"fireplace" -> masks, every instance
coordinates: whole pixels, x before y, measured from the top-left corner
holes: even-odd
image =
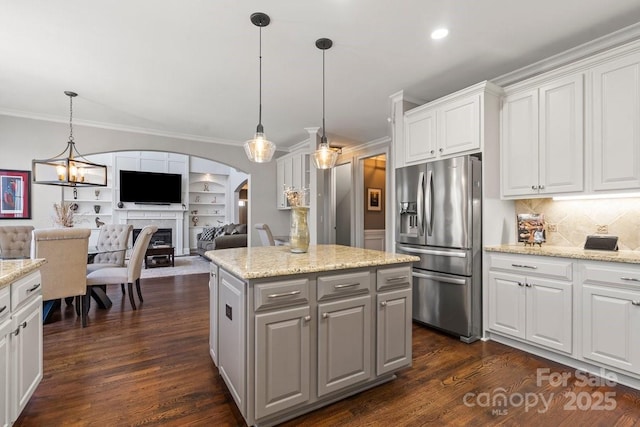
[[[172,228],[159,228],[152,236],[149,245],[150,247],[155,246],[173,246],[172,233]],[[142,229],[138,228],[133,230],[133,242],[135,242],[138,236]]]

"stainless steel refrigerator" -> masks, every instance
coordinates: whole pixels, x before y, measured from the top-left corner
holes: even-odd
[[[397,201],[396,252],[420,256],[420,261],[413,264],[413,319],[459,337],[466,342],[472,342],[479,338],[481,333],[481,284],[482,280],[481,245],[481,159],[469,155],[396,169]]]

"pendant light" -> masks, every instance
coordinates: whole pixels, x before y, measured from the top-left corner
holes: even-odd
[[[325,38],[321,38],[316,41],[316,47],[322,50],[322,77],[323,75],[322,84],[322,135],[320,144],[314,153],[313,156],[314,165],[319,169],[329,169],[335,166],[339,154],[339,150],[330,147],[327,140],[325,129],[326,129],[325,122],[325,50],[326,50],[332,47],[332,40]]]
[[[74,142],[72,122],[73,110],[72,100],[78,94],[70,91],[63,92],[69,97],[70,107],[70,118],[69,122],[70,132],[69,139],[65,150],[53,158],[38,160],[32,160],[32,168],[33,182],[39,184],[73,187],[107,186],[107,166],[91,162],[86,159],[78,152]]]
[[[246,153],[249,159],[254,162],[261,163],[269,162],[274,154],[276,147],[274,143],[266,139],[261,119],[262,106],[261,102],[262,84],[262,72],[261,35],[262,27],[266,27],[270,22],[269,16],[263,13],[253,13],[250,18],[252,23],[260,28],[259,59],[259,122],[257,126],[256,132],[253,138],[245,142],[244,147]]]

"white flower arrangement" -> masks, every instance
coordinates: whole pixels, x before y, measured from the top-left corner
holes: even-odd
[[[296,207],[303,206],[305,201],[305,193],[309,190],[308,188],[296,189],[293,187],[285,187],[284,193],[291,207]]]
[[[73,219],[74,213],[71,203],[54,203],[54,221],[61,226],[66,227],[73,227]]]

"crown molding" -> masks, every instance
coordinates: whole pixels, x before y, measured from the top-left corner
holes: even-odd
[[[376,148],[389,146],[391,143],[391,139],[389,136],[385,136],[356,146],[346,147],[342,148],[342,155],[357,152],[375,149]]]
[[[640,22],[585,43],[529,65],[497,77],[490,80],[495,84],[502,87],[513,84],[538,74],[546,72],[598,53],[626,43],[640,39]]]
[[[227,140],[218,138],[207,137],[199,135],[186,134],[175,132],[164,131],[153,129],[121,125],[116,125],[107,123],[91,121],[74,118],[73,121],[74,126],[83,126],[118,131],[135,133],[162,137],[169,138],[211,143],[241,147],[243,143],[242,141]],[[13,110],[4,110],[0,109],[0,115],[52,122],[68,124],[69,121],[68,117],[63,117],[51,115],[30,113]]]

